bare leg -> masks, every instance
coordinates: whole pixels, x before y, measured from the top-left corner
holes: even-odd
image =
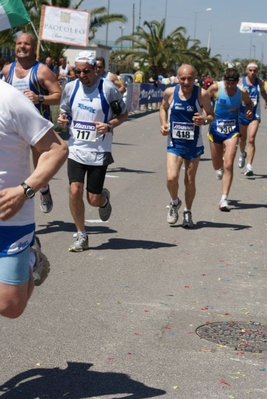
[[[79,182],[74,182],[70,184],[70,193],[69,204],[71,213],[78,231],[84,231],[85,229],[85,207],[83,199],[83,194],[84,184]]]
[[[212,160],[212,162],[214,170],[218,170],[218,169],[222,168],[222,160],[224,152],[224,146],[222,142],[222,144],[211,142],[210,143],[210,148]]]
[[[247,139],[247,132],[248,126],[240,124],[239,126],[240,130],[241,138],[240,136],[239,141],[240,152],[242,155],[245,151]]]
[[[233,165],[236,153],[238,142],[238,137],[234,137],[224,141],[225,146],[224,161],[224,174],[222,180],[222,194],[228,196],[231,186],[233,178]]]
[[[255,154],[256,149],[255,144],[256,135],[259,127],[259,121],[257,120],[253,120],[249,125],[248,145],[247,154],[247,164],[252,164]]]
[[[174,154],[170,153],[167,153],[167,162],[166,166],[167,172],[167,188],[171,197],[172,200],[176,200],[178,197],[179,182],[178,184],[180,170],[183,163],[183,158],[179,157]]]
[[[190,161],[186,160],[185,161],[185,177],[184,181],[185,187],[185,204],[186,208],[190,210],[192,206],[196,191],[195,179],[200,159],[200,157]]]
[[[0,315],[10,318],[18,318],[24,311],[27,305],[28,300],[32,293],[34,286],[33,281],[31,275],[29,280],[23,284],[17,285],[11,285],[0,283]]]

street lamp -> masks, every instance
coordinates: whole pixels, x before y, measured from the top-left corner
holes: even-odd
[[[124,31],[125,26],[119,26],[119,28],[121,31],[121,37],[122,39],[123,34],[123,29]],[[121,41],[121,51],[122,49],[122,44],[123,44],[122,40]]]
[[[207,12],[212,11],[212,8],[208,8],[204,11],[194,11],[195,15],[194,30],[194,39],[196,39],[196,34],[197,20],[197,16],[199,13],[203,13]]]

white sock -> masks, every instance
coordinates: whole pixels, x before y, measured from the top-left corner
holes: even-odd
[[[221,199],[222,201],[227,200],[227,195],[222,195]]]
[[[43,194],[48,191],[49,187],[48,184],[46,187],[42,187],[40,190],[41,193]]]
[[[78,231],[79,236],[83,237],[84,238],[88,237],[87,236],[85,229],[84,231]]]
[[[175,206],[177,206],[179,202],[178,198],[174,199],[176,200],[171,200],[171,204]]]

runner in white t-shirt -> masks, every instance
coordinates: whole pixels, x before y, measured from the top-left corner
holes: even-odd
[[[107,168],[113,161],[111,150],[113,135],[113,128],[117,127],[127,119],[128,114],[119,89],[110,81],[96,76],[96,60],[93,54],[87,51],[81,51],[75,59],[75,69],[78,79],[67,84],[63,92],[60,107],[60,115],[58,119],[58,125],[65,127],[67,123],[67,118],[71,121],[69,130],[70,134],[69,145],[68,174],[70,186],[70,209],[78,232],[76,241],[70,246],[69,251],[78,252],[89,249],[88,242],[88,237],[85,230],[85,215],[83,197],[85,175],[87,174],[86,188],[88,204],[99,208],[99,215],[102,221],[108,220],[111,214],[110,195],[108,190],[103,188]]]
[[[14,318],[19,317],[23,312],[31,295],[34,285],[40,285],[47,276],[50,266],[46,256],[40,251],[40,241],[36,238],[33,248],[35,226],[34,215],[34,203],[32,199],[37,191],[51,179],[66,159],[67,155],[67,147],[63,140],[52,129],[53,124],[42,117],[29,99],[12,86],[0,80],[0,140],[1,144],[0,149],[0,314],[5,317]],[[30,155],[31,145],[41,154],[34,172],[30,173]],[[33,266],[32,273],[29,266]]]

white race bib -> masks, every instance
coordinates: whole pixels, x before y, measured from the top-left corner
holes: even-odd
[[[193,140],[194,140],[194,123],[180,122],[173,122],[172,125],[172,138],[174,139]]]
[[[76,140],[79,140],[91,142],[95,142],[96,140],[97,131],[96,126],[95,124],[91,122],[77,121],[73,121],[73,134]]]
[[[229,134],[235,131],[236,127],[236,121],[234,120],[217,120],[217,131],[220,133],[225,134]]]
[[[254,107],[255,106],[257,105],[257,96],[253,97],[255,96],[251,97],[250,97]]]

